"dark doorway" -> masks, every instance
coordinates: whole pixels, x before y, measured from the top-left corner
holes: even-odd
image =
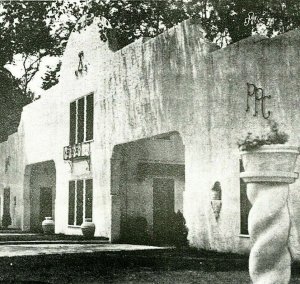
[[[4,191],[4,199],[3,206],[4,204],[3,209],[3,215],[10,215],[10,188],[5,188]]]
[[[22,228],[24,230],[34,232],[41,232],[42,228],[41,222],[47,217],[53,217],[55,210],[56,181],[56,173],[55,164],[53,160],[43,162],[29,165],[27,165],[25,170],[24,189],[24,196],[30,200],[30,202],[24,202],[24,212]]]
[[[170,243],[171,236],[172,232],[172,221],[174,218],[174,180],[167,178],[154,178],[153,181],[153,233],[154,241],[158,244],[166,244]]]
[[[41,224],[44,219],[45,221],[45,217],[52,217],[52,188],[50,187],[41,187],[40,190],[40,217],[39,219]]]
[[[182,228],[185,229],[184,225],[183,210],[183,196],[185,184],[185,148],[180,134],[173,130],[172,132],[164,133],[150,137],[122,144],[115,145],[111,159],[111,230],[111,241],[138,244],[158,244],[158,242],[170,244],[174,243],[175,239],[174,232],[178,232],[178,226],[182,223]],[[173,235],[173,240],[168,235]],[[172,229],[173,234],[169,231]]]
[[[4,189],[3,200],[3,211],[2,222],[2,226],[3,228],[7,228],[10,224],[11,226],[10,206],[10,188],[6,188]]]

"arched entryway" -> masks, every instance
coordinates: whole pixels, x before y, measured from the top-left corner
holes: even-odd
[[[53,160],[29,165],[27,165],[25,170],[24,191],[24,229],[33,232],[40,232],[42,228],[41,224],[45,217],[50,217],[54,218],[55,212],[55,196],[56,192],[55,188],[56,184],[56,173],[55,164]]]
[[[174,218],[183,213],[183,194],[185,183],[184,146],[180,134],[176,131],[167,133],[136,141],[115,146],[111,161],[111,178],[112,214],[112,241],[118,241],[134,243],[165,244],[172,244],[172,231]]]

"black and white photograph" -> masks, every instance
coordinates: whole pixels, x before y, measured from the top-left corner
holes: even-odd
[[[0,283],[85,284],[111,283],[202,284],[295,284],[300,282],[300,144],[300,0],[292,0],[23,0],[0,0]]]

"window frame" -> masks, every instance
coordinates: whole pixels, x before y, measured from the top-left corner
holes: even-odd
[[[82,181],[83,183],[83,187],[82,192],[83,190],[82,207],[82,221],[83,223],[86,217],[86,182],[87,180],[91,180],[92,190],[92,197],[91,208],[92,216],[88,218],[92,218],[93,220],[93,187],[94,189],[93,182],[93,178],[84,178],[82,179],[75,179],[69,180],[68,199],[68,226],[71,227],[80,227],[81,225],[82,224],[77,224],[77,208],[78,204],[77,199],[77,185],[78,181]],[[74,182],[75,183],[74,190],[74,201],[73,208],[74,212],[73,213],[73,217],[74,221],[73,224],[69,224],[69,214],[70,202],[69,198],[70,194],[70,182]]]
[[[95,98],[95,92],[91,92],[87,94],[70,101],[69,106],[69,145],[75,145],[82,143],[86,143],[94,141],[94,118],[95,102],[94,98]],[[93,97],[93,114],[92,121],[93,119],[92,128],[93,134],[91,139],[87,140],[86,141],[87,131],[87,97],[92,95]],[[84,98],[84,112],[83,131],[83,140],[82,142],[78,142],[78,103],[80,99]],[[75,101],[75,139],[74,144],[71,143],[71,129],[70,124],[71,126],[71,104],[74,103]]]

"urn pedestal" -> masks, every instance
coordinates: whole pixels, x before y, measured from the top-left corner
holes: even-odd
[[[289,184],[294,182],[298,175],[294,173],[295,165],[299,152],[298,147],[278,145],[263,146],[257,150],[241,152],[245,172],[240,175],[247,184],[247,195],[252,205],[249,215],[248,222],[248,227],[252,245],[249,260],[249,270],[250,276],[254,284],[278,284],[289,283],[291,271],[291,257],[288,244],[290,229],[290,218],[288,206]]]

